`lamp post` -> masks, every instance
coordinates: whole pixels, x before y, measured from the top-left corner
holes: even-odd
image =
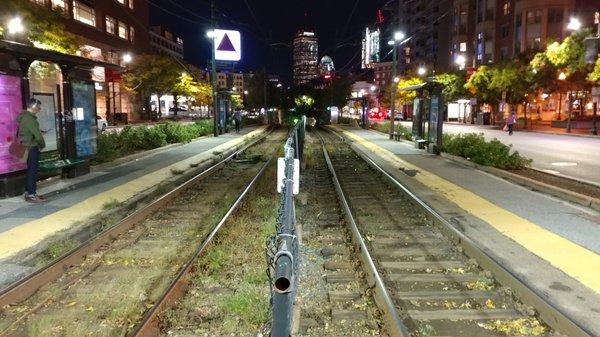
[[[213,108],[213,136],[217,138],[219,133],[218,128],[218,107],[217,84],[217,76],[216,57],[215,53],[216,47],[216,35],[214,30],[216,29],[215,11],[216,11],[215,5],[215,1],[211,0],[211,30],[207,32],[207,37],[211,38],[211,74],[212,86]]]
[[[401,43],[405,36],[404,33],[398,31],[394,33],[393,39],[388,42],[393,48],[392,76],[393,80],[391,84],[391,91],[390,114],[390,126],[389,139],[393,139],[395,130],[395,114],[396,86],[398,81],[396,81],[397,75],[397,68],[398,58],[397,51],[398,47]]]

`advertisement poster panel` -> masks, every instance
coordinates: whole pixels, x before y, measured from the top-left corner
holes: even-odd
[[[19,77],[3,75],[0,75],[0,174],[9,173],[26,169],[26,164],[20,162],[9,153],[9,149],[10,145],[13,141],[17,141],[16,137],[18,128],[17,117],[22,109],[21,92],[21,81]]]
[[[95,89],[93,84],[84,82],[72,81],[73,107],[73,119],[75,123],[75,132],[76,154],[78,158],[85,158],[95,155],[97,150],[97,135],[95,97]]]
[[[37,116],[41,131],[46,144],[46,147],[42,150],[45,152],[56,151],[58,148],[57,139],[58,135],[57,130],[56,111],[54,94],[38,93],[34,93],[33,97],[41,102],[41,110]]]

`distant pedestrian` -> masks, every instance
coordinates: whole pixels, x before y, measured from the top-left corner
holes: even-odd
[[[514,111],[512,111],[506,121],[506,125],[508,130],[509,135],[512,135],[514,130],[514,126],[516,122],[516,116]]]
[[[236,110],[234,114],[234,118],[235,126],[236,133],[239,133],[241,129],[242,117],[241,111],[240,110]]]
[[[28,103],[27,110],[23,110],[18,117],[19,131],[19,139],[22,145],[28,149],[26,183],[26,192],[24,197],[26,201],[34,203],[40,203],[45,201],[45,199],[37,195],[37,181],[40,152],[45,146],[45,142],[40,129],[39,123],[37,119],[37,115],[41,110],[41,101],[32,98]]]

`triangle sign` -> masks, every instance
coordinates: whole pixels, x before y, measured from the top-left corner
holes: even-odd
[[[236,51],[228,35],[226,34],[225,34],[218,47],[217,50],[220,51],[234,52]]]

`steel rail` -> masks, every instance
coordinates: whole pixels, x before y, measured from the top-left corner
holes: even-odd
[[[505,267],[473,240],[461,232],[432,207],[414,193],[373,160],[363,151],[355,146],[350,146],[367,164],[380,173],[395,187],[408,197],[412,203],[424,211],[440,230],[456,244],[463,248],[463,252],[468,256],[478,261],[483,268],[490,271],[500,283],[512,288],[523,302],[532,306],[537,310],[541,318],[552,328],[570,337],[594,337],[593,333],[570,318],[562,310],[546,300],[546,295],[536,290],[524,282],[514,273]],[[335,131],[328,129],[327,130],[345,141],[347,139]]]
[[[220,221],[198,247],[191,258],[187,262],[170,284],[167,290],[162,296],[145,315],[134,331],[127,335],[133,337],[152,337],[161,335],[158,325],[159,314],[182,296],[185,292],[189,283],[188,277],[191,273],[193,269],[194,263],[204,252],[206,248],[212,241],[230,217],[237,209],[251,189],[253,188],[272,162],[277,150],[275,150],[257,174],[239,196]]]
[[[325,141],[322,136],[318,134],[322,144],[323,153],[328,167],[331,174],[334,185],[346,219],[351,229],[353,240],[358,249],[363,264],[366,268],[365,273],[370,284],[375,289],[374,296],[379,308],[382,310],[385,321],[385,325],[391,337],[411,337],[409,330],[403,322],[395,305],[372,258],[364,239],[355,221],[348,203],[326,148]]]
[[[251,147],[264,140],[271,132],[267,132],[255,140],[235,151],[224,159],[191,178],[174,189],[163,195],[143,208],[134,212],[123,219],[117,224],[90,238],[55,261],[7,287],[0,292],[0,308],[17,303],[21,302],[31,296],[39,289],[43,286],[59,278],[67,268],[81,263],[87,255],[97,250],[102,246],[113,241],[120,235],[132,228],[138,223],[156,211],[176,198],[186,189],[202,180]]]

